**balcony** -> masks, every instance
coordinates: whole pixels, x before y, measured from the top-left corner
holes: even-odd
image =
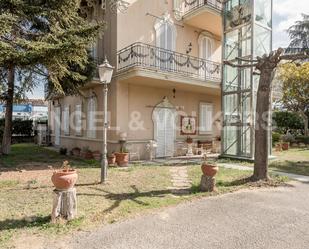
[[[118,77],[132,81],[132,78],[139,78],[139,80],[143,80],[146,78],[159,80],[156,83],[157,85],[159,81],[166,81],[166,84],[170,82],[212,87],[220,89],[221,75],[221,64],[214,62],[183,54],[142,43],[135,43],[130,46],[123,49],[118,52],[118,58],[117,75]]]
[[[203,30],[206,30],[218,36],[222,37],[222,16],[223,4],[216,0],[184,0],[183,7],[183,19],[184,23],[192,26],[197,27]]]

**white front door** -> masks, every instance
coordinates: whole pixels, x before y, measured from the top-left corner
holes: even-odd
[[[54,126],[55,138],[55,142],[54,142],[56,146],[59,146],[60,145],[60,141],[61,125],[61,112],[60,107],[55,107],[55,111]]]
[[[172,157],[174,154],[175,131],[175,118],[174,111],[170,109],[166,108],[162,108],[158,107],[158,109],[156,112],[156,126],[155,124],[156,129],[155,133],[156,133],[157,146],[157,150],[156,157]]]

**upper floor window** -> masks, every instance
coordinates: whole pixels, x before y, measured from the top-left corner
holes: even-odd
[[[156,36],[156,46],[165,49],[174,51],[176,48],[176,29],[171,19],[170,18],[169,14],[165,14],[162,20],[160,20],[155,24]]]
[[[204,35],[201,35],[199,39],[199,54],[200,58],[207,60],[212,60],[212,57],[214,49],[214,43],[213,39]]]

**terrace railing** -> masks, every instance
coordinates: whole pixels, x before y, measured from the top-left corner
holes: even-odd
[[[197,10],[202,7],[207,6],[208,6],[220,12],[223,10],[223,4],[219,2],[221,1],[215,0],[184,0],[184,15],[186,15],[192,12]]]
[[[211,61],[168,50],[142,43],[134,43],[118,52],[118,73],[120,73],[135,67],[139,67],[148,70],[166,72],[180,76],[188,77],[206,81],[214,81],[221,82],[221,64]]]

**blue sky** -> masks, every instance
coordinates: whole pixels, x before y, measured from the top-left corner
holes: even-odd
[[[301,19],[301,13],[309,14],[309,7],[308,0],[273,0],[274,4],[273,9],[273,48],[275,49],[279,47],[286,47],[289,43],[289,39],[287,35],[286,30],[297,21]],[[31,98],[44,98],[44,89],[43,84],[35,89],[33,93],[28,95],[30,99]]]

